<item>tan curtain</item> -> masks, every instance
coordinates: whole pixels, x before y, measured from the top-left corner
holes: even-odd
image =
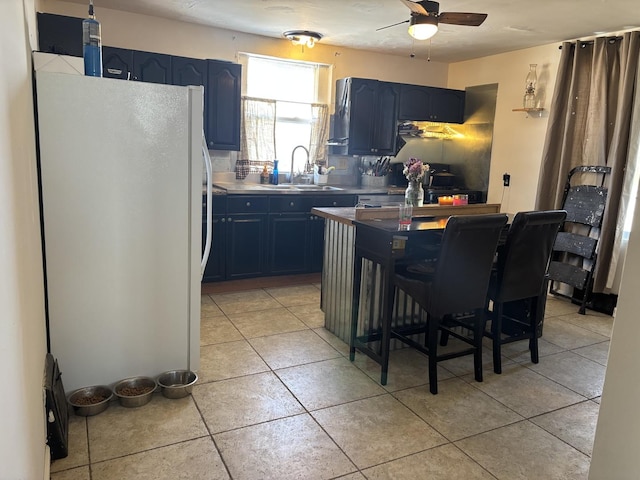
[[[310,155],[310,161],[314,164],[326,164],[326,144],[328,140],[329,133],[328,108],[326,104],[311,104],[311,116]]]
[[[608,183],[609,192],[599,245],[598,261],[594,277],[594,292],[605,292],[611,259],[619,252],[614,251],[615,232],[619,219],[621,193],[627,159],[636,74],[640,49],[640,32],[626,32],[622,38],[598,38],[591,42],[563,43],[561,56],[543,153],[536,205],[537,209],[560,208],[562,201],[563,187],[570,169],[579,165],[606,165],[613,168]]]
[[[241,148],[240,154],[236,163],[236,179],[244,179],[250,173],[257,173],[261,172],[265,164],[272,167],[275,156],[275,134],[276,112],[276,102],[273,100],[242,97],[242,115]]]

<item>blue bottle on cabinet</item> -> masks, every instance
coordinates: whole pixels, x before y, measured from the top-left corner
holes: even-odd
[[[278,167],[278,160],[274,160],[274,165],[272,177],[272,184],[277,185],[278,185],[278,178],[279,174]]]
[[[89,18],[83,20],[82,24],[83,30],[83,54],[85,75],[100,77],[102,76],[102,63],[101,40],[101,32],[100,23],[95,19],[93,3],[93,0],[90,0],[89,7]]]

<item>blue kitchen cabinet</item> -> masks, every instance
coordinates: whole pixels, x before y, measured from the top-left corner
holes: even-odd
[[[464,110],[465,92],[460,90],[405,84],[400,84],[400,97],[398,113],[398,119],[402,121],[425,121],[451,123],[463,123],[464,119]]]
[[[334,120],[334,137],[342,141],[346,139],[347,155],[392,155],[396,154],[397,118],[399,96],[399,88],[397,84],[370,79],[354,78],[347,78],[336,81],[336,100]]]
[[[127,49],[104,46],[102,50],[103,72],[103,77],[110,78],[114,78],[126,80],[132,79],[133,71],[133,50]]]
[[[226,252],[226,235],[227,237],[226,220],[226,195],[212,195],[212,241],[209,255],[203,275],[202,282],[212,282],[225,280],[226,276],[226,264],[225,260]],[[206,208],[205,197],[203,197],[202,238],[202,249],[204,249],[206,238]]]
[[[238,195],[230,195],[227,199],[226,240],[226,279],[230,280],[263,276],[266,270],[266,255],[268,211],[268,201],[266,196]]]
[[[207,82],[205,90],[205,106],[207,131],[205,135],[209,149],[216,150],[240,151],[241,103],[241,94],[242,68],[240,64],[216,60],[208,60]]]

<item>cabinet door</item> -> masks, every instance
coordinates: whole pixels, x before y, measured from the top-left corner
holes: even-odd
[[[226,235],[226,217],[223,215],[215,215],[212,219],[212,234],[213,234],[210,252],[207,262],[202,280],[203,283],[210,282],[221,281],[225,279],[225,257]],[[206,222],[203,222],[202,229],[202,248],[204,248],[206,237]]]
[[[82,36],[82,18],[71,17],[46,13],[37,13],[38,39],[39,51],[49,53],[82,57],[83,53]]]
[[[381,155],[396,154],[397,118],[397,111],[399,99],[399,89],[397,85],[391,83],[379,82],[376,109],[376,119],[372,144],[376,154]]]
[[[226,273],[226,279],[236,279],[262,276],[265,271],[266,229],[267,215],[248,215],[238,214],[227,216]]]
[[[426,121],[430,120],[431,97],[431,89],[428,87],[415,85],[401,84],[400,94],[398,120],[422,121]]]
[[[103,76],[109,78],[115,78],[129,80],[133,74],[133,50],[111,47],[103,47],[102,51],[103,69]]]
[[[432,88],[431,111],[431,117],[432,121],[452,123],[464,123],[464,113],[465,91],[439,88]]]
[[[207,74],[207,64],[206,60],[172,56],[171,59],[172,81],[173,85],[187,86],[190,85],[199,85],[206,86]]]
[[[348,153],[355,155],[369,155],[377,153],[373,144],[376,127],[377,113],[378,87],[378,81],[366,79],[357,79],[353,78],[351,82],[349,94],[349,144]]]
[[[309,269],[311,273],[321,272],[323,266],[324,244],[324,230],[325,222],[324,218],[311,214],[309,222],[309,238],[310,236],[309,247],[310,265]]]
[[[321,217],[311,214],[309,218],[309,246],[308,250],[309,260],[309,271],[312,273],[321,272],[323,266],[324,244],[324,232],[325,220]],[[325,195],[323,196],[314,196],[312,203],[314,207],[352,207],[356,204],[357,198],[355,195]]]
[[[171,58],[169,55],[147,52],[133,51],[133,70],[134,72],[133,79],[139,81],[164,84],[172,84],[171,69]]]
[[[307,249],[308,235],[307,233],[309,213],[302,214],[298,213],[296,214],[270,214],[269,237],[269,273],[274,274],[297,274],[306,272],[308,263]]]
[[[205,107],[207,128],[205,135],[210,149],[225,150],[232,150],[236,151],[240,149],[241,103],[241,65],[223,61],[208,60],[208,75],[205,96]]]
[[[172,77],[172,81],[174,85],[186,86],[191,85],[200,85],[205,86],[205,95],[206,97],[207,74],[207,62],[206,60],[172,56],[171,59]],[[206,103],[205,101],[203,115],[203,126],[205,133],[207,130],[207,124]]]

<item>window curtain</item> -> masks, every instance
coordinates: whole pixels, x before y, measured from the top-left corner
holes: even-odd
[[[242,97],[242,113],[241,150],[236,165],[236,179],[244,179],[250,173],[260,173],[266,164],[271,172],[275,155],[276,102],[273,100]]]
[[[640,46],[640,32],[627,32],[622,37],[612,38],[600,37],[591,42],[566,42],[562,44],[562,51],[548,125],[538,186],[536,208],[541,210],[561,207],[564,184],[570,169],[580,165],[607,165],[613,169],[607,183],[609,190],[606,209],[600,234],[598,260],[594,274],[594,292],[607,292],[611,285],[609,271],[612,264],[617,262],[619,248],[615,248],[617,227],[622,227],[625,219],[618,214],[627,208],[621,208],[621,196],[628,156],[633,103]]]
[[[310,147],[310,159],[312,164],[326,164],[326,145],[329,135],[328,106],[324,104],[311,104],[311,124]]]

